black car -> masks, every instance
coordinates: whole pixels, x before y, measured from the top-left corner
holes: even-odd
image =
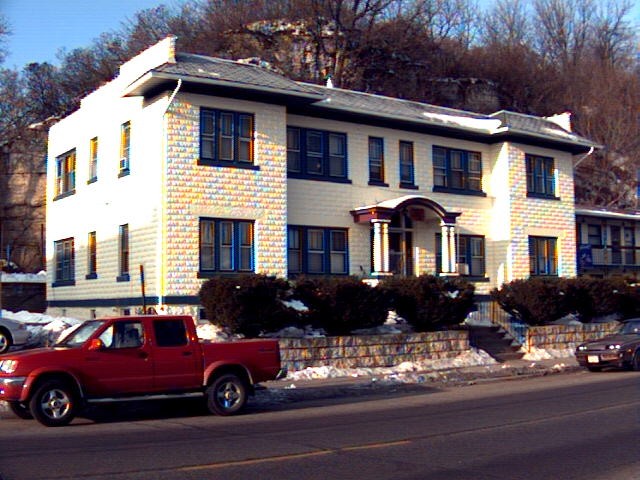
[[[629,369],[640,371],[640,318],[634,318],[623,322],[618,332],[593,341],[583,343],[577,347],[575,354],[579,364],[591,371],[598,371],[605,367],[613,367]]]

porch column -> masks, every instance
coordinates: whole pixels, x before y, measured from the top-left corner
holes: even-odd
[[[389,275],[389,247],[388,230],[389,220],[376,219],[372,219],[371,222],[373,226],[373,262],[374,262],[372,275]]]
[[[442,275],[458,275],[457,262],[457,257],[455,235],[455,225],[448,223],[441,223],[442,235],[441,250],[442,262]]]

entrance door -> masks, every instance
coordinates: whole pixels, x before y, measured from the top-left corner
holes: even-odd
[[[403,212],[393,214],[389,229],[389,268],[391,272],[397,275],[409,276],[414,274],[413,259],[413,222],[409,216]]]

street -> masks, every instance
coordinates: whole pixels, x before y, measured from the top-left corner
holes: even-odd
[[[176,411],[143,416],[132,413],[117,414],[115,420],[96,422],[82,418],[65,428],[45,428],[35,422],[15,419],[5,414],[0,421],[0,479],[5,480],[66,479],[251,479],[448,479],[556,479],[625,480],[640,479],[640,374],[633,372],[607,372],[595,374],[582,372],[511,381],[495,381],[462,387],[424,386],[418,389],[352,397],[293,402],[253,402],[245,415],[223,418],[188,412],[195,405],[181,404]]]

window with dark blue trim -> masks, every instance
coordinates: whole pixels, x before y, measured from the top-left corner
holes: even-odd
[[[484,236],[470,235],[456,235],[456,247],[458,268],[458,272],[461,276],[476,277],[484,277],[486,272],[485,261],[485,240]],[[436,269],[437,273],[442,273],[442,238],[441,234],[436,234]]]
[[[200,112],[200,164],[206,165],[223,166],[253,167],[254,155],[254,114],[203,108]]]
[[[56,158],[56,174],[55,195],[54,200],[56,200],[75,193],[76,161],[76,150],[73,149]]]
[[[432,157],[434,176],[434,191],[446,191],[454,193],[463,193],[485,195],[482,191],[482,166],[481,153],[457,149],[434,146],[432,152]]]
[[[415,188],[414,159],[414,149],[413,142],[407,141],[399,141],[399,165],[400,187],[403,188]]]
[[[529,243],[530,271],[530,276],[556,276],[558,272],[557,267],[557,239],[552,237],[547,237],[529,236]]]
[[[379,137],[369,137],[368,141],[369,159],[369,184],[371,185],[388,186],[385,182],[384,167],[384,139]]]
[[[75,261],[74,238],[68,238],[54,242],[54,252],[55,276],[53,286],[68,286],[75,285]]]
[[[254,239],[253,230],[254,226],[252,221],[209,218],[200,218],[200,273],[249,272],[254,272]]]
[[[555,198],[555,172],[554,159],[550,157],[546,157],[533,155],[526,155],[525,159],[526,163],[527,185],[527,195],[532,197]]]
[[[346,229],[318,227],[288,226],[288,271],[289,275],[301,274],[348,275],[348,238]]]
[[[117,282],[126,282],[130,280],[129,269],[130,252],[129,247],[129,224],[124,224],[119,226],[118,249],[119,274],[117,278]]]
[[[287,159],[288,177],[295,178],[315,179],[329,181],[348,182],[347,175],[347,134],[320,130],[292,127],[287,127]]]

